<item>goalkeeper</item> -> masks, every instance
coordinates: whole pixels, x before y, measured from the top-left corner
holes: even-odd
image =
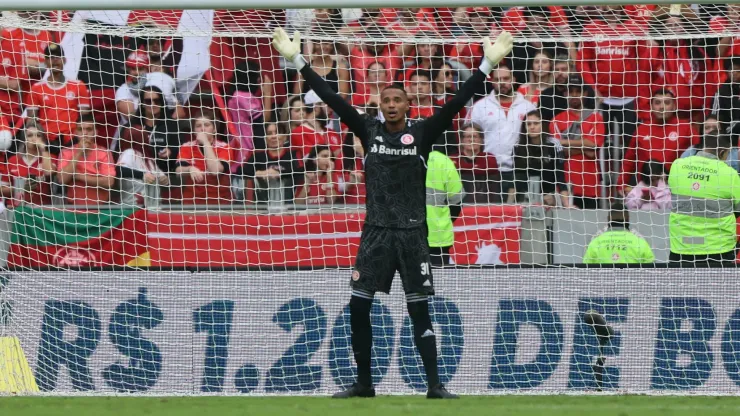
[[[407,123],[406,114],[409,109],[409,100],[405,90],[399,86],[390,86],[381,91],[379,107],[386,121],[382,122],[366,115],[362,116],[349,104],[332,90],[328,84],[310,68],[300,52],[299,33],[291,40],[283,29],[275,29],[273,41],[274,48],[296,66],[308,84],[339,117],[360,140],[365,151],[366,203],[366,216],[354,269],[351,278],[352,295],[349,303],[351,319],[352,347],[358,370],[358,381],[346,390],[335,394],[334,398],[375,397],[371,374],[371,358],[372,336],[370,313],[375,291],[389,293],[394,273],[399,271],[406,296],[408,311],[414,327],[414,339],[426,372],[428,385],[427,398],[457,398],[440,383],[438,374],[436,340],[429,312],[428,297],[434,293],[427,238],[425,181],[426,177],[426,161],[436,138],[451,125],[453,119],[481,86],[487,74],[511,51],[513,44],[511,35],[504,31],[492,45],[488,38],[483,38],[484,56],[478,72],[468,79],[452,100],[446,103],[435,116],[416,123]]]

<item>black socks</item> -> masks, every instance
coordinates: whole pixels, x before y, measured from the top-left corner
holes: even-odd
[[[429,388],[436,386],[439,382],[437,358],[436,338],[429,313],[429,309],[428,300],[407,303],[408,311],[413,324],[415,342],[423,363],[427,377],[427,383]]]
[[[372,387],[371,364],[372,338],[372,331],[370,315],[373,300],[352,296],[350,301],[351,327],[352,335],[351,339],[353,351],[358,373],[357,382],[366,387]],[[413,324],[414,339],[425,369],[429,388],[439,385],[436,338],[429,313],[429,307],[428,300],[407,303],[407,308]]]
[[[370,314],[372,304],[372,300],[354,296],[352,296],[350,301],[351,331],[352,332],[351,341],[355,360],[357,365],[358,377],[357,382],[366,387],[372,387],[371,368],[372,332]]]

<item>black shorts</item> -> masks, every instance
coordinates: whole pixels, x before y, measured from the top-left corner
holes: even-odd
[[[407,229],[399,229],[385,228],[366,225],[363,229],[355,265],[351,278],[351,288],[371,293],[380,292],[389,293],[395,272],[399,272],[406,295],[413,294],[433,295],[434,291],[426,227]]]

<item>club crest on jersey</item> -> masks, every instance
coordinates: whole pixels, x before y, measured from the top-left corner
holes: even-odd
[[[354,270],[352,274],[352,280],[354,281],[358,281],[360,277],[360,275],[359,271]]]
[[[414,141],[414,137],[410,134],[406,134],[402,135],[400,140],[402,144],[407,145],[409,145],[413,143]]]

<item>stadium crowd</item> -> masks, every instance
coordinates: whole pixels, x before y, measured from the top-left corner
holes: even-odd
[[[547,205],[593,209],[612,199],[622,199],[629,209],[666,209],[672,200],[666,177],[675,159],[698,152],[706,135],[731,134],[734,147],[727,163],[740,170],[736,143],[740,128],[740,28],[736,37],[710,36],[740,22],[740,5],[663,7],[635,6],[472,8],[444,9],[334,9],[251,11],[251,27],[282,27],[307,33],[303,54],[334,90],[363,112],[380,117],[378,106],[381,89],[394,82],[404,85],[411,103],[409,119],[429,118],[479,64],[483,51],[475,39],[508,29],[521,41],[447,132],[440,132],[438,149],[451,156],[465,184],[465,203],[543,203]],[[143,204],[148,195],[171,204],[294,203],[301,205],[364,204],[363,147],[295,71],[272,50],[268,38],[214,38],[208,79],[192,95],[177,90],[178,38],[89,36],[76,80],[65,77],[66,52],[60,45],[62,33],[6,27],[0,36],[0,145],[3,149],[0,190],[7,203],[94,205],[108,203]],[[18,12],[22,18],[45,18],[41,12]],[[690,30],[711,34],[701,38],[685,36]],[[654,37],[634,40],[631,35]]]

